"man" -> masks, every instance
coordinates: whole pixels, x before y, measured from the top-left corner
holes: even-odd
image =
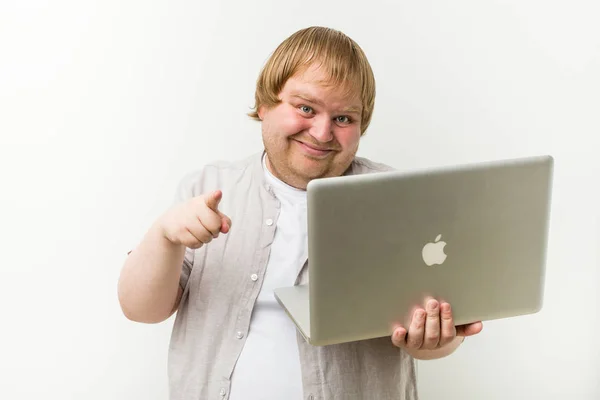
[[[124,314],[131,320],[148,323],[162,322],[177,311],[170,347],[169,362],[170,395],[172,400],[211,399],[417,399],[414,360],[438,358],[452,353],[466,336],[478,333],[482,328],[481,323],[454,327],[450,305],[432,299],[416,311],[410,326],[397,328],[390,337],[319,347],[307,344],[274,299],[273,288],[307,282],[306,186],[313,179],[351,174],[374,173],[391,168],[356,156],[360,139],[370,123],[375,97],[375,82],[371,68],[361,48],[343,33],[327,28],[313,27],[296,32],[279,46],[265,66],[257,82],[255,111],[250,115],[262,123],[264,151],[237,162],[210,164],[187,176],[181,183],[176,205],[157,220],[125,262],[119,282],[119,298]]]

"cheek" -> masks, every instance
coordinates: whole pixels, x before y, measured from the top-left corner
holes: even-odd
[[[344,129],[336,132],[336,138],[339,144],[345,149],[354,149],[357,145],[360,139],[360,129]]]
[[[286,115],[282,116],[279,128],[281,133],[288,137],[296,134],[310,128],[310,120],[294,113],[287,113]]]

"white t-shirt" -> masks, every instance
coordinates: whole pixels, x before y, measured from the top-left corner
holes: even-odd
[[[273,292],[275,288],[293,285],[300,265],[307,259],[307,223],[306,192],[292,187],[279,180],[269,172],[263,158],[263,165],[267,181],[272,185],[275,194],[281,204],[280,213],[262,287],[253,310],[247,339],[233,373],[230,400],[302,400],[302,381],[296,335],[296,327],[275,299]]]

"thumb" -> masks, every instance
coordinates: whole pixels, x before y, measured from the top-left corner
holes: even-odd
[[[205,199],[205,202],[207,206],[211,209],[216,212],[218,212],[218,207],[220,202],[222,198],[222,191],[220,190],[216,190],[208,195]]]

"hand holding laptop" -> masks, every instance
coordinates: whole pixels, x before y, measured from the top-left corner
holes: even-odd
[[[482,321],[463,325],[456,326],[455,327],[450,304],[446,302],[440,302],[431,298],[426,301],[425,309],[419,308],[415,310],[408,330],[402,326],[398,325],[394,330],[392,337],[392,343],[398,347],[406,349],[408,352],[425,350],[434,351],[444,351],[446,347],[450,347],[454,343],[457,336],[471,336],[480,333],[483,327]]]

